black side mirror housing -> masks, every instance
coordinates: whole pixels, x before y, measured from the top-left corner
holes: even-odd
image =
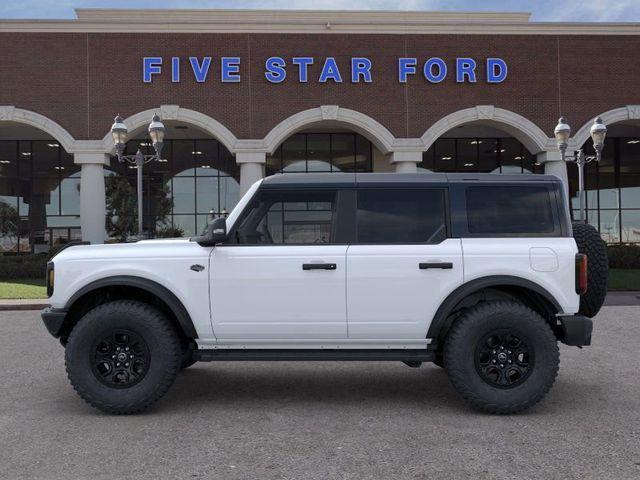
[[[192,238],[192,240],[203,246],[214,246],[217,244],[222,243],[227,239],[226,220],[225,218],[218,218],[211,222],[203,235]]]

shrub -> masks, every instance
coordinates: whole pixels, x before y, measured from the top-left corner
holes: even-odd
[[[48,253],[28,254],[8,254],[0,255],[0,281],[5,280],[24,279],[41,278],[45,278],[46,272],[46,264],[64,245],[60,245],[50,249]]]
[[[41,253],[37,254],[17,255],[4,255],[0,256],[0,280],[28,279],[29,278],[44,278],[46,273],[46,266],[49,256],[47,253]]]
[[[609,261],[609,267],[613,269],[640,269],[640,246],[633,244],[623,244],[621,245],[608,245],[607,249]]]

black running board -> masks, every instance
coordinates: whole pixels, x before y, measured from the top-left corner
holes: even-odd
[[[289,349],[283,350],[271,349],[206,349],[194,351],[194,358],[198,361],[381,361],[426,362],[433,361],[435,357],[433,353],[425,349],[419,350],[375,350],[355,349],[351,350],[335,349]]]

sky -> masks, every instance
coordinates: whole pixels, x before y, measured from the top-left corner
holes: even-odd
[[[74,8],[157,8],[159,3],[164,8],[233,8],[256,9],[317,9],[384,10],[509,11],[532,13],[532,21],[640,22],[640,0],[368,0],[244,0],[0,0],[0,18],[75,18]]]

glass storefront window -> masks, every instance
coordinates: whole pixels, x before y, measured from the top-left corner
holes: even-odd
[[[592,162],[585,167],[585,183],[589,223],[599,228],[602,238],[609,243],[640,243],[640,220],[637,212],[640,212],[640,142],[636,138],[608,136],[600,163]],[[568,166],[569,185],[573,219],[579,219],[579,200],[577,194],[578,183],[577,166],[571,162]],[[586,153],[593,152],[591,139],[582,147]]]
[[[0,221],[6,234],[0,237],[0,252],[26,253],[33,252],[46,252],[53,246],[64,244],[79,234],[79,175],[80,167],[74,164],[72,155],[68,154],[55,140],[22,140],[18,141],[0,141]]]
[[[221,143],[213,139],[177,140],[167,139],[162,154],[162,161],[154,161],[145,165],[143,171],[144,217],[145,230],[152,234],[168,234],[167,229],[181,229],[186,237],[200,233],[210,220],[218,216],[224,211],[229,212],[239,200],[239,169],[235,163],[235,159]],[[137,169],[131,169],[113,159],[111,163],[113,171],[104,173],[112,178],[125,178],[128,182],[131,194],[135,195]],[[146,154],[153,154],[153,148],[146,139],[131,140],[127,145],[126,151],[134,153],[139,148]],[[135,202],[130,205],[130,215],[135,216]],[[171,232],[172,237],[178,232]]]
[[[361,135],[353,133],[299,133],[290,137],[271,155],[267,155],[266,170],[267,176],[279,173],[334,172],[372,172],[373,156],[372,145],[370,141]]]

